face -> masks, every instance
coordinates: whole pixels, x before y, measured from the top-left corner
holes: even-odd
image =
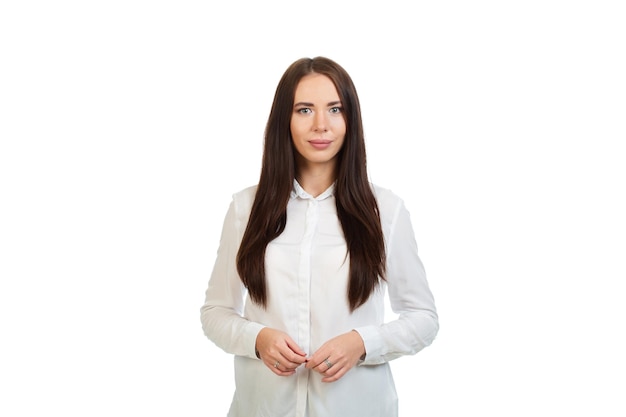
[[[342,105],[337,91],[332,81],[327,76],[319,74],[309,74],[302,78],[296,88],[293,111],[290,126],[294,146],[297,152],[297,161],[300,168],[326,165],[333,168],[336,164],[336,157],[343,144],[346,131],[346,125],[343,115]]]

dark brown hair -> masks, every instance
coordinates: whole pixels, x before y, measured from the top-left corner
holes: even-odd
[[[295,153],[290,128],[296,88],[303,76],[313,73],[323,74],[331,79],[336,88],[342,104],[342,113],[346,123],[346,132],[342,148],[338,154],[337,175],[335,182],[335,196],[337,211],[347,245],[350,262],[349,285],[347,297],[352,311],[364,303],[385,276],[385,247],[377,203],[367,176],[365,144],[360,106],[356,90],[349,75],[340,65],[325,57],[299,59],[290,65],[283,75],[277,87],[265,131],[265,141],[260,178],[250,216],[237,256],[237,270],[253,301],[266,307],[268,298],[265,280],[265,253],[267,245],[284,231],[287,221],[286,210],[296,173]]]

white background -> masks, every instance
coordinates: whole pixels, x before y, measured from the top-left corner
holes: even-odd
[[[64,1],[3,1],[0,12],[0,416],[225,416],[233,392],[232,357],[216,348],[201,332],[199,313],[231,194],[258,181],[264,127],[278,79],[295,58],[325,55],[337,61],[352,75],[362,100],[371,179],[403,196],[412,215],[417,239],[440,314],[441,331],[434,344],[417,355],[393,362],[402,416],[626,416],[625,306],[626,198],[625,188],[626,16],[615,1],[525,1],[353,2]]]

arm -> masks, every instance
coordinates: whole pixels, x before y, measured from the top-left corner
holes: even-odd
[[[387,284],[391,308],[398,318],[381,326],[366,326],[356,329],[363,339],[367,355],[361,365],[370,365],[379,364],[402,356],[415,354],[432,343],[439,329],[438,319],[433,296],[428,285],[423,265],[418,256],[417,246],[409,214],[402,201],[399,199],[394,209],[387,244]]]
[[[248,211],[238,207],[236,198],[230,206],[225,219],[216,262],[209,283],[204,304],[201,308],[201,321],[205,335],[226,352],[241,356],[261,359],[268,368],[277,375],[285,376],[292,375],[295,371],[306,359],[306,353],[284,332],[266,327],[262,324],[250,321],[243,317],[243,309],[246,296],[246,290],[236,270],[236,258],[245,225],[243,218],[247,219]]]
[[[219,347],[228,353],[255,358],[255,344],[258,333],[264,326],[258,323],[251,322],[242,316],[246,290],[241,281],[236,270],[236,257],[243,229],[245,225],[238,213],[236,201],[232,201],[225,218],[216,260],[206,293],[205,302],[201,309],[201,321],[205,335]]]

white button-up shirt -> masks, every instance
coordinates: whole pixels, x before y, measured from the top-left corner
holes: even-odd
[[[403,355],[414,354],[430,344],[438,333],[438,320],[434,302],[417,249],[409,214],[402,200],[388,190],[374,186],[385,240],[387,261],[386,279],[361,307],[350,313],[347,298],[349,260],[346,256],[347,248],[336,212],[333,186],[317,197],[311,197],[296,181],[287,208],[287,221],[284,233],[269,243],[266,252],[267,309],[246,300],[246,290],[237,274],[235,258],[248,220],[256,189],[251,187],[234,195],[225,219],[216,261],[206,293],[206,300],[201,309],[201,320],[205,334],[219,347],[235,356],[235,391],[228,417],[397,417],[397,397],[388,362]],[[364,340],[366,357],[339,380],[331,383],[321,383],[322,375],[299,366],[294,375],[285,377],[274,374],[255,356],[255,344],[258,333],[265,326],[283,330],[309,355],[313,354],[325,341],[355,329]],[[385,293],[389,296],[390,306],[397,317],[385,323]]]

